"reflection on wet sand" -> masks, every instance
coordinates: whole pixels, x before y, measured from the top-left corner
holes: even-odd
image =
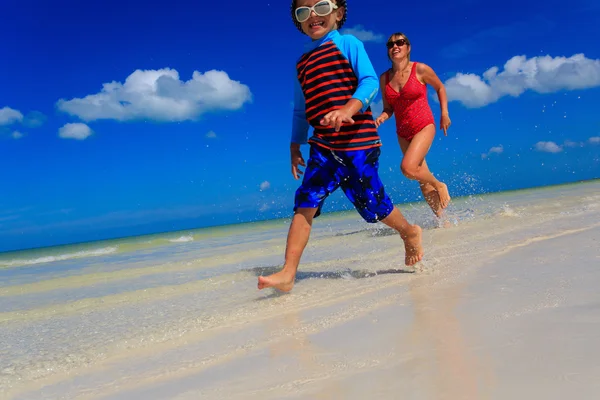
[[[311,341],[308,334],[303,328],[303,324],[298,311],[292,311],[277,318],[273,319],[266,325],[270,331],[285,331],[290,333],[286,339],[274,342],[269,347],[269,352],[272,359],[291,356],[297,359],[300,365],[299,370],[308,371],[311,376],[327,376],[330,372],[329,366],[323,363],[317,362],[317,357],[327,352],[323,349],[318,349]],[[345,398],[342,387],[337,379],[328,379],[324,386],[324,388],[312,397],[317,400],[324,399],[340,399]]]
[[[463,296],[466,283],[450,284],[439,288],[426,285],[419,279],[412,279],[409,284],[409,293],[414,309],[414,320],[408,331],[408,344],[412,346],[415,357],[409,364],[407,368],[414,368],[420,391],[431,391],[426,398],[457,400],[481,400],[490,398],[491,384],[491,366],[482,364],[473,353],[456,313],[457,305]]]

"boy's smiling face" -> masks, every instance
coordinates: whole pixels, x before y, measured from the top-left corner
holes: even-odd
[[[311,11],[310,17],[305,21],[301,23],[302,31],[314,40],[318,40],[333,30],[337,29],[337,25],[343,18],[345,10],[343,6],[334,10],[328,15],[324,16],[319,16]],[[305,6],[306,7],[312,7],[324,0],[298,0],[296,4],[296,8]],[[332,0],[332,4],[336,4],[336,0]]]

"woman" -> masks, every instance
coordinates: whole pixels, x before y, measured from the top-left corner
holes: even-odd
[[[425,157],[431,146],[436,133],[436,129],[433,114],[427,100],[427,84],[431,85],[437,92],[441,108],[441,115],[440,126],[446,136],[451,122],[448,113],[446,92],[444,86],[435,73],[430,67],[424,64],[410,61],[411,44],[407,37],[402,32],[391,35],[387,43],[388,57],[392,63],[392,68],[387,71],[380,76],[380,88],[382,95],[384,111],[375,121],[377,128],[394,114],[396,121],[396,127],[399,143],[404,155],[401,165],[401,170],[406,177],[418,181],[425,199],[437,217],[441,219],[444,210],[450,202],[450,197],[447,186],[435,178],[428,168]]]

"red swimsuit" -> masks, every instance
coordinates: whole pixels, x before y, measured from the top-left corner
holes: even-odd
[[[427,98],[427,86],[419,81],[416,75],[416,62],[414,62],[407,82],[399,92],[392,88],[389,82],[389,70],[385,75],[386,79],[385,94],[388,103],[393,109],[396,121],[397,135],[410,141],[418,133],[428,125],[434,124],[433,114],[429,106]]]

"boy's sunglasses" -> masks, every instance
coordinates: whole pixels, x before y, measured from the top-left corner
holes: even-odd
[[[401,47],[408,43],[407,42],[405,39],[398,39],[398,40],[386,42],[388,43],[386,45],[388,49],[392,49],[396,44],[399,47]]]
[[[303,6],[299,7],[295,9],[295,16],[297,21],[301,23],[306,21],[310,18],[312,11],[318,16],[326,16],[332,13],[332,12],[339,7],[330,0],[324,0],[317,3],[313,7]]]

